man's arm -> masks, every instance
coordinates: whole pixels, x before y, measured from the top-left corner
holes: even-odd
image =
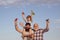
[[[14,21],[16,31],[19,31],[17,32],[22,33],[22,30],[19,29],[17,23],[17,17]]]
[[[46,22],[46,29],[45,27],[44,32],[47,32],[49,29],[49,19],[47,19]]]
[[[46,22],[46,29],[49,29],[49,19],[47,19]]]

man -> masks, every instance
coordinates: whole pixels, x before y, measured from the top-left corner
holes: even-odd
[[[44,29],[39,29],[39,27],[37,23],[34,24],[34,30],[33,28],[34,33],[34,37],[33,40],[43,40],[43,33],[48,32],[49,28],[49,20],[47,18],[46,23],[46,28]]]
[[[22,33],[23,40],[32,40],[32,35],[33,33],[31,29],[30,28],[31,24],[30,23],[26,23],[25,25],[25,29],[21,30],[18,28],[17,21],[17,17],[14,22],[16,31],[19,31],[17,32]]]

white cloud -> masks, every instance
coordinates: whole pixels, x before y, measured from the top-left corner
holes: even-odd
[[[56,5],[54,6],[59,5],[60,5],[60,0],[0,0],[0,6],[13,5],[32,5],[30,4],[39,5]]]
[[[15,0],[0,0],[0,5],[9,5],[14,3],[15,2],[17,1]]]

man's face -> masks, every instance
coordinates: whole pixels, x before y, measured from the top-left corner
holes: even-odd
[[[30,25],[26,25],[26,28],[30,28]]]
[[[36,22],[34,25],[34,29],[38,29],[38,24]]]

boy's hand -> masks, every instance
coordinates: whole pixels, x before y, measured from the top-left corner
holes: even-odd
[[[29,35],[30,38],[32,38],[32,35]]]
[[[24,12],[22,12],[22,16],[24,16]]]

